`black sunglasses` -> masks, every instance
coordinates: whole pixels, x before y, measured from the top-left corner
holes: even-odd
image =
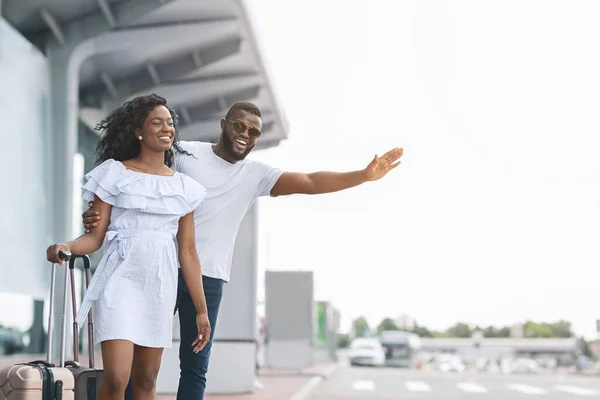
[[[261,132],[257,129],[248,125],[247,125],[243,122],[239,120],[234,121],[227,119],[227,121],[231,123],[233,126],[234,131],[239,134],[243,133],[247,130],[248,130],[248,134],[250,138],[254,140],[258,138],[261,134]]]

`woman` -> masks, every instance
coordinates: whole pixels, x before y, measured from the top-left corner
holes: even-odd
[[[92,302],[96,301],[95,342],[101,342],[104,374],[99,400],[122,399],[131,375],[136,399],[155,399],[155,380],[159,370],[163,348],[172,346],[172,321],[176,298],[178,267],[178,253],[181,270],[194,302],[197,313],[198,336],[192,345],[197,353],[206,345],[210,335],[210,329],[203,290],[201,268],[195,245],[193,211],[205,198],[205,188],[187,176],[170,169],[173,162],[173,147],[179,150],[177,131],[177,116],[168,106],[165,99],[154,94],[135,98],[119,107],[97,126],[104,134],[97,147],[99,165],[86,175],[87,182],[82,189],[83,198],[94,203],[94,209],[110,218],[104,218],[89,232],[70,242],[50,246],[47,250],[48,261],[63,264],[59,254],[60,250],[78,254],[89,254],[99,250],[106,236],[106,250],[87,291],[76,319],[82,327]],[[175,245],[175,236],[178,243],[178,252]]]

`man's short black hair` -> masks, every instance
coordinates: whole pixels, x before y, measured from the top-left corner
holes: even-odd
[[[242,102],[237,102],[232,105],[229,109],[224,119],[230,119],[231,115],[235,110],[239,110],[247,112],[260,118],[262,118],[261,112],[259,108],[253,103],[246,101],[240,101]]]

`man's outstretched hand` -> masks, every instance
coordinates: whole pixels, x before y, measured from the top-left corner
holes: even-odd
[[[97,222],[101,219],[99,212],[92,210],[94,203],[92,202],[87,203],[89,207],[82,215],[83,223],[85,228],[85,232],[88,233],[95,227],[97,226]]]
[[[374,181],[379,179],[386,175],[389,171],[397,167],[400,163],[399,159],[403,154],[403,148],[394,148],[386,153],[380,157],[376,155],[369,165],[365,169],[368,182],[369,181]]]

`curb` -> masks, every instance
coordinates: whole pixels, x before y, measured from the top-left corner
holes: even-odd
[[[305,400],[315,391],[317,387],[331,376],[338,368],[339,364],[334,364],[318,375],[313,377],[289,398],[289,400]]]
[[[320,374],[324,379],[328,379],[338,368],[341,365],[338,363],[334,363],[336,364],[333,364]]]

